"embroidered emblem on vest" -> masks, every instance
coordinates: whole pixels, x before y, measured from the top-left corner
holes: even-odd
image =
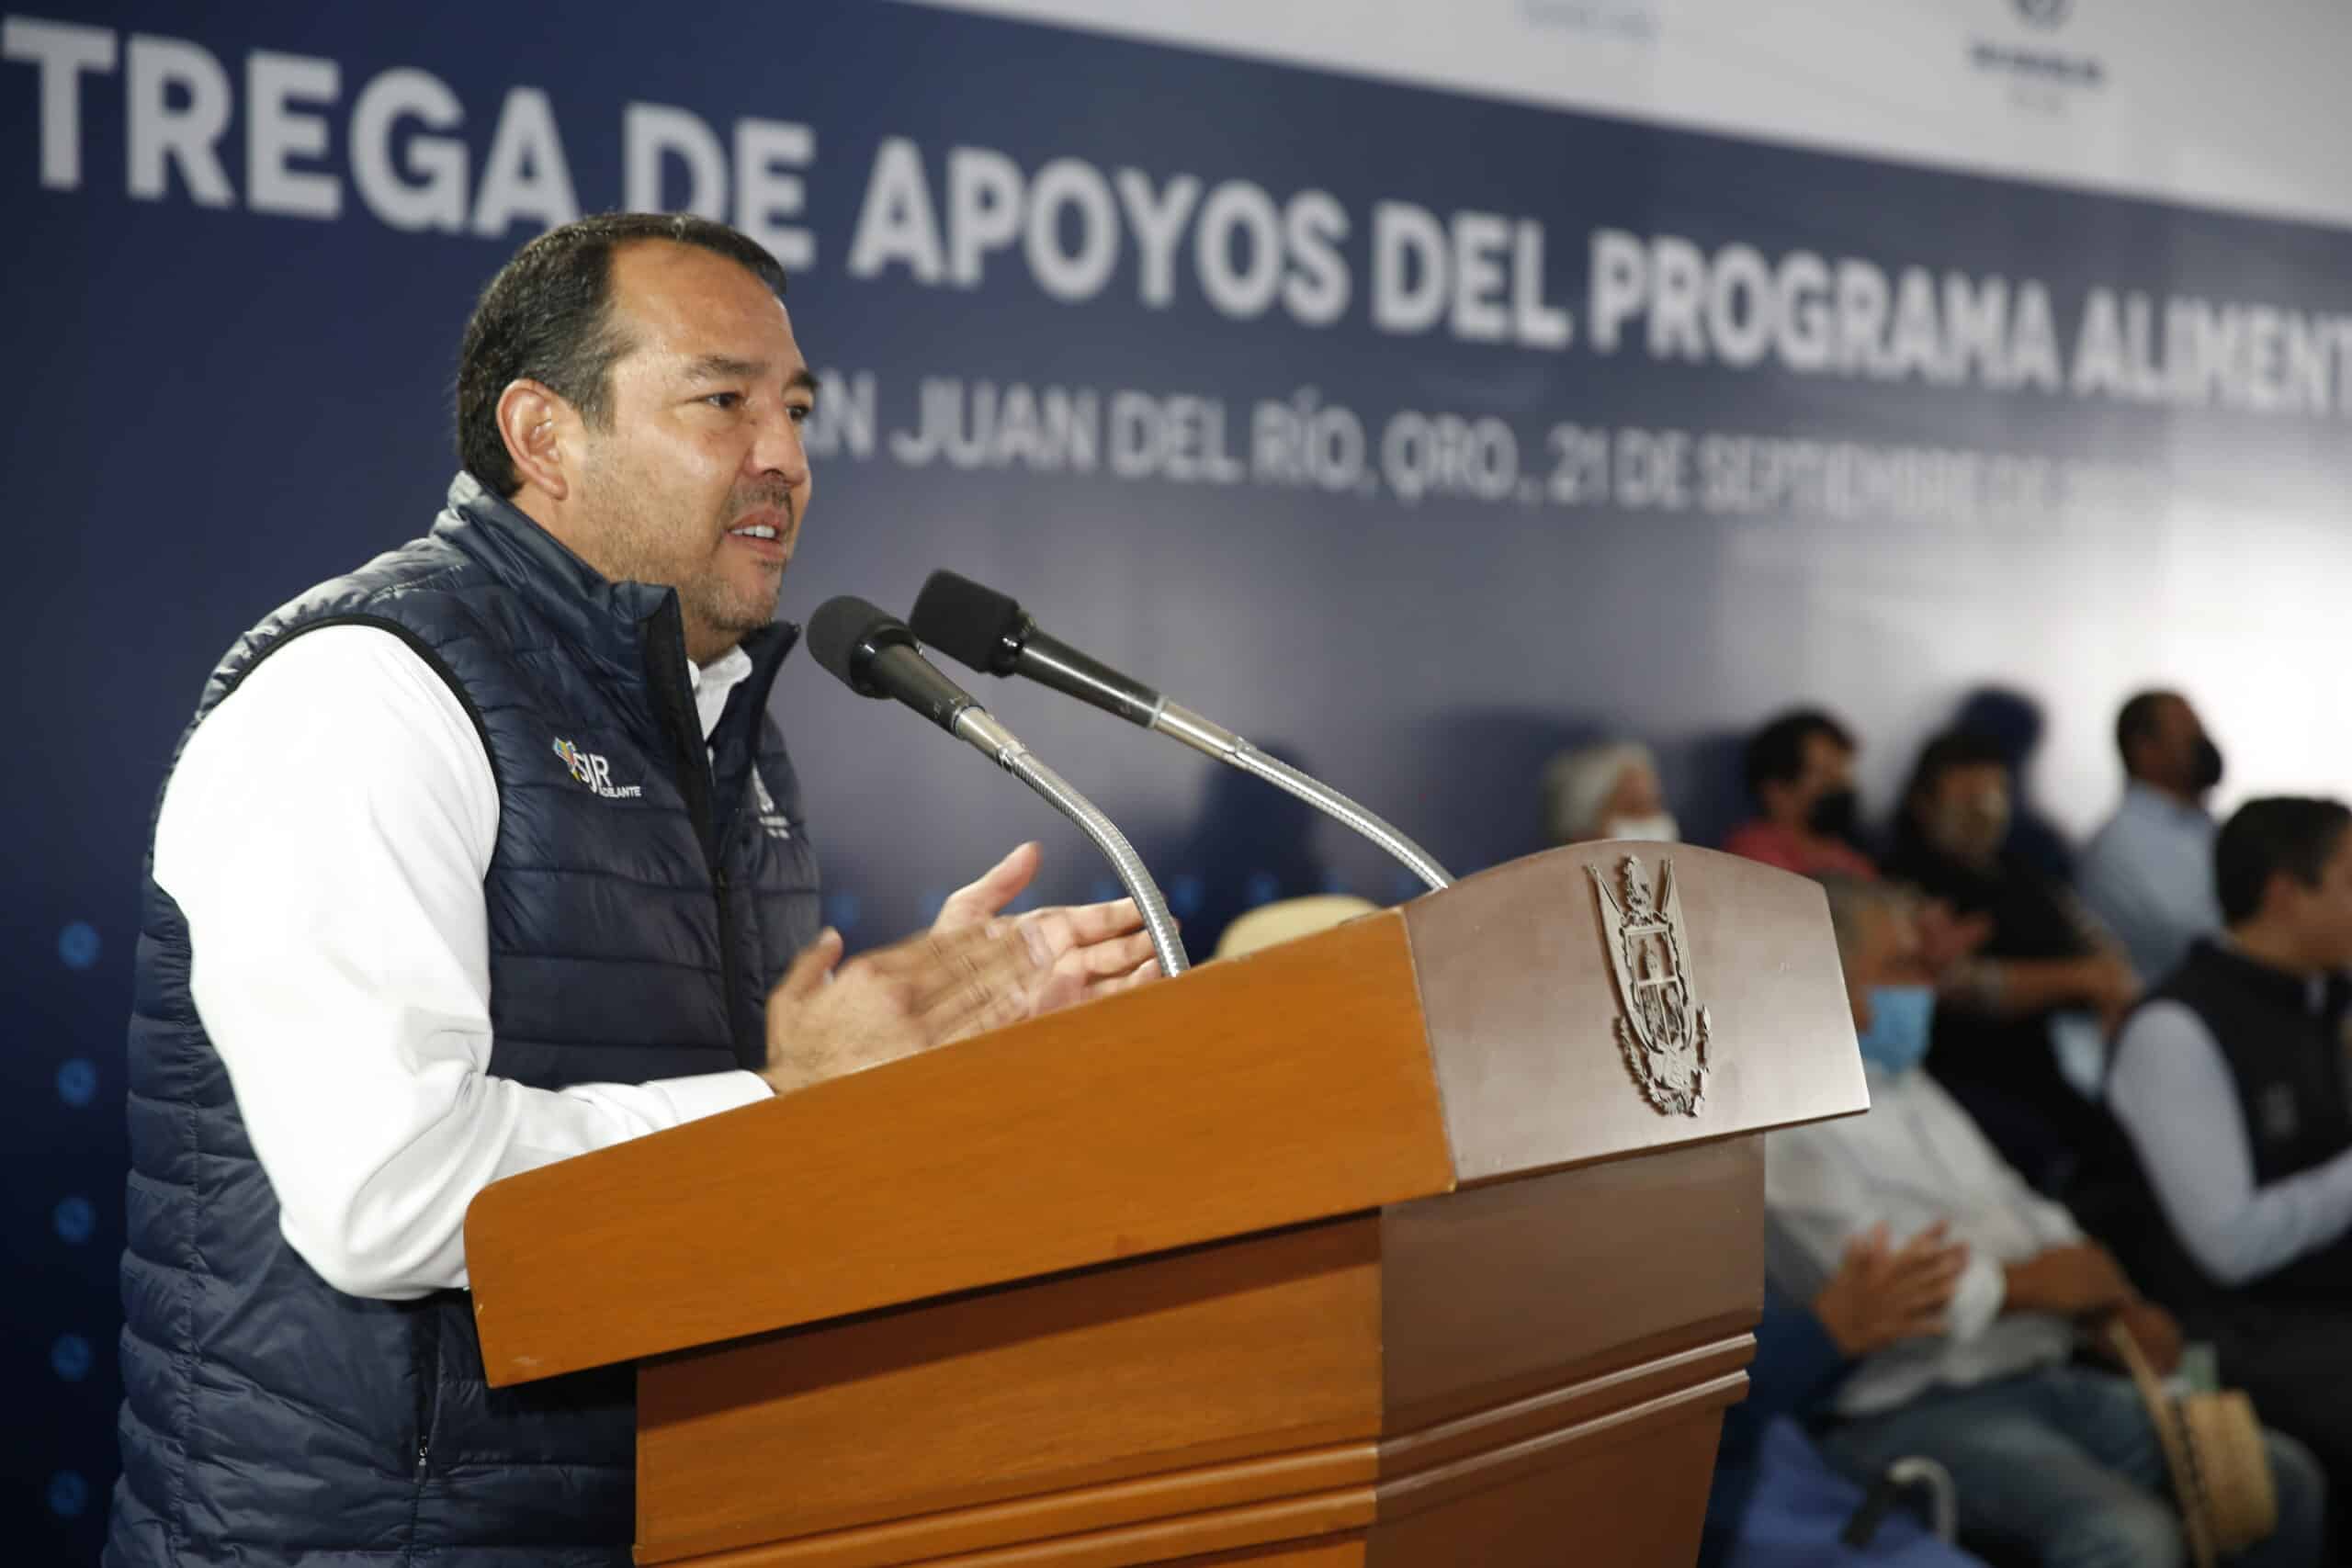
[[[583,752],[564,738],[553,740],[553,750],[565,763],[573,777],[599,795],[610,799],[640,797],[644,792],[641,785],[615,785],[611,781],[609,761],[604,755]]]
[[[755,768],[751,775],[757,807],[759,826],[770,836],[784,840],[790,837],[789,826]]]
[[[2293,1085],[2284,1083],[2274,1083],[2266,1086],[2259,1096],[2257,1112],[2263,1136],[2271,1143],[2285,1143],[2293,1140],[2301,1130],[2300,1108]]]

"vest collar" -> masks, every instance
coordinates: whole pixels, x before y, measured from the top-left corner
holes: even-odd
[[[2335,987],[2322,978],[2292,974],[2249,957],[2225,938],[2199,938],[2192,945],[2190,961],[2265,1003],[2306,1014],[2317,1014],[2340,1005]]]
[[[674,589],[664,585],[607,580],[543,527],[462,468],[448,484],[447,508],[434,525],[433,534],[479,562],[530,604],[605,684],[642,699],[660,678],[648,656],[650,640],[676,642],[677,678],[683,680],[684,652]],[[781,661],[798,638],[798,626],[778,621],[747,635],[741,645],[752,660],[752,672],[743,682],[762,706]]]

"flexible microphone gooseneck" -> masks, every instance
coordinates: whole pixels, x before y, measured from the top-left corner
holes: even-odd
[[[961,687],[925,659],[908,626],[863,599],[844,595],[827,601],[811,617],[807,639],[817,662],[861,696],[897,699],[971,745],[1027,784],[1086,834],[1110,863],[1143,917],[1163,975],[1171,978],[1187,968],[1184,951],[1164,898],[1138,855],[1114,822],[1040,760]]]
[[[931,573],[912,610],[912,630],[924,643],[984,673],[1024,676],[1182,742],[1271,784],[1373,841],[1435,890],[1449,886],[1453,879],[1433,857],[1396,829],[1353,800],[1255,747],[1246,739],[1047,634],[1010,597],[946,570]]]

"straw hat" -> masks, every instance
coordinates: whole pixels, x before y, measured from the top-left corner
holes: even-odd
[[[1227,926],[1218,941],[1214,956],[1218,959],[1230,958],[1315,933],[1380,908],[1367,899],[1351,895],[1327,894],[1273,901],[1248,911]]]
[[[2278,1525],[2277,1496],[2262,1431],[2251,1401],[2241,1390],[2169,1396],[2125,1326],[2119,1321],[2109,1325],[2108,1337],[2143,1398],[2166,1463],[2192,1557],[2199,1568],[2214,1568],[2218,1556],[2232,1555],[2272,1535]]]

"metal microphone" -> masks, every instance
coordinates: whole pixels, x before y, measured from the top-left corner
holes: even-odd
[[[1140,858],[1114,822],[1040,760],[968,694],[924,658],[909,626],[871,604],[853,596],[840,596],[820,605],[809,621],[808,644],[820,665],[862,696],[899,700],[974,747],[1022,780],[1085,833],[1110,863],[1141,914],[1164,976],[1173,978],[1188,967],[1183,947],[1161,894]]]
[[[1435,890],[1449,886],[1453,879],[1439,863],[1403,833],[1349,797],[1251,745],[1248,740],[1046,633],[1012,598],[944,569],[931,573],[911,612],[912,630],[924,643],[984,673],[1025,676],[1198,750],[1288,793],[1378,845]]]

